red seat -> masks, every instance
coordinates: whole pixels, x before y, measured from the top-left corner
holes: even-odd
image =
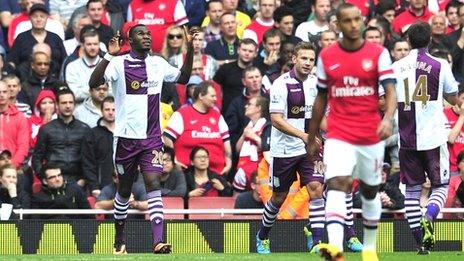
[[[188,205],[189,209],[233,209],[235,202],[235,198],[231,197],[193,197],[189,198]],[[226,219],[233,218],[233,214],[226,214],[222,217],[220,213],[216,214],[189,214],[189,219],[195,219],[193,220],[204,219]]]
[[[184,209],[184,199],[180,197],[162,197],[164,209]],[[167,219],[184,219],[184,214],[164,214],[164,218]]]

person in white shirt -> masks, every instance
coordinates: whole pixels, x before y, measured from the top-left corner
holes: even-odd
[[[301,23],[296,29],[295,36],[303,40],[304,41],[311,42],[314,37],[318,36],[321,32],[329,29],[329,25],[327,21],[326,22],[326,17],[328,13],[331,9],[331,4],[330,0],[315,0],[312,7],[312,11],[315,15],[313,20]]]
[[[80,35],[82,28],[87,25],[91,25],[92,21],[87,13],[84,13],[76,15],[75,19],[73,20],[72,29],[74,33],[74,38],[66,40],[63,42],[66,52],[68,56],[72,54],[80,44]],[[105,52],[107,51],[106,46],[104,43],[100,42],[100,50]]]

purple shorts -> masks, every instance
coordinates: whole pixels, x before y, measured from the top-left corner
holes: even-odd
[[[272,157],[270,167],[270,174],[273,191],[278,192],[288,192],[293,182],[297,180],[297,172],[300,177],[300,186],[302,187],[311,182],[316,181],[322,184],[324,181],[324,176],[325,168],[323,164],[322,157],[318,156],[316,161],[312,162],[306,154],[298,156],[283,158]]]
[[[137,139],[132,139],[117,137],[114,138],[115,150],[115,162],[117,173],[122,176],[126,173],[132,174],[136,173],[139,167],[142,173],[161,173],[163,169],[163,163],[162,159],[163,151],[163,143],[159,138]]]
[[[445,185],[449,183],[450,174],[449,169],[449,154],[446,143],[442,146],[429,150],[421,151],[400,149],[399,153],[400,165],[400,171],[403,182],[407,185],[412,186],[423,184],[426,180],[426,173],[433,187],[434,186]]]

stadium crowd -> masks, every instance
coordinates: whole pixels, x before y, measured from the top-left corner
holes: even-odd
[[[193,43],[194,60],[190,79],[187,84],[163,83],[161,112],[164,144],[162,186],[162,197],[236,197],[236,208],[262,208],[270,198],[269,179],[269,153],[271,126],[269,115],[269,94],[273,82],[282,74],[292,69],[293,48],[299,41],[308,41],[315,45],[317,52],[337,41],[341,35],[336,25],[335,9],[344,0],[69,0],[1,0],[0,5],[0,163],[0,204],[12,204],[13,208],[68,209],[112,209],[118,178],[113,163],[113,139],[115,107],[111,83],[89,88],[90,76],[105,54],[110,40],[117,32],[122,40],[121,53],[129,51],[128,30],[136,24],[145,24],[152,32],[152,52],[163,57],[173,66],[181,69],[187,50],[183,24],[200,31]],[[346,0],[361,9],[365,24],[363,39],[385,46],[389,51],[394,62],[409,54],[410,47],[403,35],[409,26],[418,20],[431,23],[432,39],[429,49],[430,54],[447,60],[452,66],[454,76],[460,83],[458,104],[444,109],[450,131],[448,142],[451,178],[446,207],[464,207],[464,40],[464,1],[448,0]],[[402,209],[404,205],[398,156],[398,133],[387,138],[381,193],[382,207],[388,209]],[[293,185],[279,215],[284,219],[307,218],[309,194],[305,187],[300,188],[298,179]],[[147,197],[141,175],[133,185],[129,204],[132,209],[148,210]],[[358,188],[353,186],[353,205],[359,207]],[[425,202],[431,187],[425,182],[422,193]],[[379,92],[379,114],[384,107],[383,93]],[[73,218],[48,215],[40,218]],[[464,218],[459,215],[443,215],[449,218]]]

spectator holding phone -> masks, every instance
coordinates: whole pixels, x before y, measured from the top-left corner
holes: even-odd
[[[232,196],[232,189],[224,178],[216,173],[210,170],[209,165],[209,152],[203,147],[197,146],[192,149],[189,157],[190,159],[190,167],[186,171],[187,197],[200,197],[202,196],[207,197],[228,196]]]

